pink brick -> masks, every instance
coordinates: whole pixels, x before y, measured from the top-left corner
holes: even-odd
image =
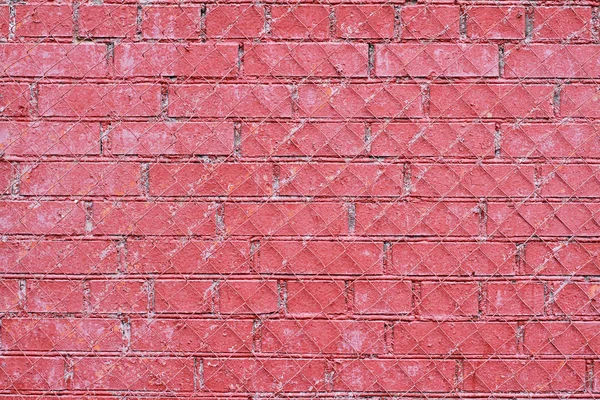
[[[478,308],[479,288],[476,283],[448,283],[426,282],[421,284],[420,293],[420,310],[422,315],[438,317],[467,316],[474,316],[478,314]]]
[[[67,4],[60,5],[54,4],[36,4],[32,5],[16,5],[16,23],[15,32],[16,36],[31,37],[50,37],[54,38],[63,37],[71,37],[73,34],[73,20],[72,16],[73,10],[71,5]]]
[[[413,303],[411,287],[409,283],[400,281],[396,282],[388,281],[356,281],[354,284],[354,308],[357,313],[362,314],[406,314],[412,311]]]
[[[263,36],[265,32],[264,27],[265,22],[264,17],[264,9],[262,6],[246,5],[211,4],[207,6],[206,23],[206,33],[208,37],[223,38],[235,38],[250,39]]]
[[[473,6],[467,8],[467,34],[469,38],[502,39],[522,39],[525,35],[525,8],[517,6]]]
[[[488,308],[487,313],[492,316],[515,315],[541,315],[544,310],[544,287],[542,283],[514,282],[508,283],[491,283],[487,285]]]
[[[542,77],[557,78],[586,78],[600,75],[600,67],[595,61],[600,55],[600,51],[595,45],[579,44],[531,44],[526,46],[520,46],[506,45],[505,50],[505,76],[523,78],[538,78]]]
[[[591,35],[591,29],[592,11],[590,7],[565,6],[558,7],[536,7],[534,10],[534,23],[533,38],[537,40],[588,40]]]
[[[459,37],[460,11],[459,6],[448,6],[428,4],[421,4],[417,5],[407,5],[401,8],[401,38],[406,39],[447,39]]]
[[[289,4],[291,5],[275,5],[271,6],[271,33],[273,37],[285,39],[326,39],[329,35],[329,9],[324,5],[317,4],[311,5]]]
[[[142,29],[142,37],[150,39],[196,39],[200,38],[202,33],[201,24],[201,7],[197,6],[184,6],[169,7],[161,5],[154,4],[143,8]]]
[[[347,307],[346,300],[345,285],[343,281],[335,281],[331,280],[323,281],[310,281],[292,280],[286,282],[287,296],[287,311],[294,315],[300,314],[313,315],[331,315],[344,313]]]
[[[154,285],[155,309],[157,313],[208,313],[212,311],[214,307],[215,288],[213,282],[205,280],[158,280]]]
[[[219,309],[221,313],[234,314],[247,314],[245,313],[258,314],[271,313],[277,311],[278,307],[278,289],[275,281],[227,281],[219,284]]]
[[[26,288],[27,292],[26,301],[26,307],[27,311],[32,312],[66,313],[77,313],[83,311],[84,299],[84,286],[82,280],[30,280],[26,282]]]
[[[343,38],[392,38],[394,31],[394,7],[386,5],[340,5],[335,8],[336,36]]]
[[[137,9],[134,5],[116,4],[83,4],[78,8],[79,16],[79,35],[83,37],[89,37],[93,38],[102,37],[134,38],[137,28]]]

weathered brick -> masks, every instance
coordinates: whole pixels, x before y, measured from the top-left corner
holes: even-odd
[[[234,143],[234,132],[233,123],[229,122],[170,122],[120,122],[110,127],[108,131],[109,140],[107,152],[116,155],[124,154],[129,155],[227,155],[233,153]]]
[[[480,292],[477,283],[448,283],[426,282],[421,284],[420,293],[420,311],[422,315],[438,317],[465,316],[474,316],[478,314],[478,300]]]
[[[494,155],[494,135],[495,129],[493,124],[485,123],[449,123],[441,121],[427,123],[400,122],[376,123],[371,126],[371,141],[369,153],[374,156],[403,157],[453,157],[470,158],[475,157],[479,158]]]
[[[251,76],[281,76],[342,77],[366,77],[368,70],[368,46],[364,44],[334,43],[266,43],[262,44],[253,44],[244,47],[244,74]]]
[[[160,86],[156,84],[132,84],[123,86],[115,84],[85,84],[40,84],[38,88],[39,101],[38,105],[40,113],[45,116],[60,116],[80,118],[85,117],[132,116],[155,116],[159,114],[161,95]]]
[[[447,6],[434,4],[409,4],[401,8],[401,39],[455,39],[459,37],[460,14],[460,8],[455,5],[451,5]]]
[[[142,37],[149,39],[196,39],[201,37],[202,33],[201,23],[202,17],[201,7],[197,6],[178,5],[175,7],[153,4],[150,6],[143,7],[142,28]]]
[[[200,84],[188,85],[172,85],[169,90],[170,100],[168,110],[169,116],[176,117],[285,117],[291,116],[292,108],[291,87],[279,84],[267,85],[262,84],[244,85],[232,84],[226,85]]]
[[[268,281],[226,281],[219,284],[219,310],[221,313],[236,314],[258,314],[271,313],[277,311],[278,307],[278,290],[276,281]]]
[[[89,283],[89,302],[92,313],[140,313],[148,311],[148,290],[148,286],[147,282],[140,280],[130,280],[116,279],[114,280],[91,280]]]
[[[223,38],[232,38],[251,39],[257,37],[262,37],[265,33],[264,7],[256,5],[240,5],[218,4],[212,4],[207,6],[206,17],[206,33],[208,37]]]
[[[579,315],[598,315],[600,312],[600,285],[596,282],[572,282],[567,284],[557,283],[553,283],[553,310],[555,314],[572,316]]]
[[[369,242],[321,241],[309,241],[305,242],[272,240],[268,240],[260,243],[258,270],[263,273],[275,273],[299,275],[318,274],[353,274],[357,275],[372,274],[378,274],[382,272],[382,244]]]
[[[154,285],[155,309],[157,313],[191,313],[208,313],[212,311],[215,288],[211,281],[203,280],[158,280]]]
[[[56,162],[58,163],[42,163],[22,165],[21,169],[19,190],[21,195],[42,196],[58,195],[63,196],[96,196],[100,195],[133,196],[141,193],[140,176],[141,167],[134,163],[127,164],[118,162],[106,163]]]
[[[78,7],[79,36],[90,38],[102,38],[106,37],[115,38],[134,38],[137,28],[137,9],[134,5],[122,4],[83,4]]]
[[[286,282],[287,294],[287,310],[292,314],[324,315],[341,314],[346,310],[346,301],[345,286],[344,282],[340,280],[336,281],[331,280],[323,281],[310,281],[292,280]]]
[[[508,243],[491,242],[485,243],[437,242],[400,242],[393,244],[391,260],[387,268],[388,273],[400,275],[446,275],[450,276],[471,275],[498,275],[511,274],[514,270],[516,259],[516,245]]]
[[[11,392],[29,390],[34,387],[39,390],[52,391],[57,391],[64,390],[66,386],[64,379],[65,361],[63,357],[44,357],[28,355],[9,356],[3,355],[0,359],[0,365],[2,365],[2,371],[0,374],[0,385],[5,388],[10,388]]]
[[[223,77],[237,74],[238,45],[234,43],[219,43],[215,44],[195,43],[178,44],[174,43],[123,43],[115,46],[114,54],[115,66],[115,74],[126,77],[137,76],[173,76],[196,77]]]
[[[525,8],[518,6],[473,6],[466,9],[467,19],[467,35],[469,38],[482,39],[521,39],[525,37]]]
[[[307,117],[350,118],[391,117],[420,117],[423,112],[420,86],[413,84],[356,84],[352,86],[333,84],[302,84],[298,90],[300,114]]]
[[[262,351],[269,353],[286,354],[290,353],[303,354],[375,354],[384,352],[384,326],[382,322],[355,321],[301,321],[283,321],[268,321],[261,327]]]
[[[505,46],[505,76],[519,78],[586,78],[600,75],[600,67],[595,61],[600,55],[600,50],[593,44],[530,44],[525,46],[509,45]]]
[[[357,313],[362,314],[406,314],[412,311],[413,296],[410,283],[401,281],[394,282],[392,281],[361,281],[354,282],[353,291],[354,289],[354,308]]]
[[[5,117],[20,117],[27,116],[32,109],[30,102],[30,90],[27,84],[7,83],[0,83],[0,116]]]
[[[251,164],[225,163],[210,164],[190,163],[182,164],[174,163],[167,163],[163,164],[154,164],[149,167],[150,194],[161,196],[267,196],[272,194],[273,166],[263,163]]]
[[[0,221],[0,231],[6,234],[80,234],[84,233],[85,227],[85,215],[82,204],[71,201],[9,201],[5,200],[0,202],[0,214],[4,216]]]
[[[540,283],[519,282],[515,281],[507,283],[490,283],[486,286],[488,301],[488,306],[487,313],[492,316],[515,315],[541,315],[544,310],[544,285]]]
[[[551,85],[537,84],[485,84],[433,84],[430,89],[431,103],[431,116],[440,117],[521,118],[549,117],[553,115],[552,103],[554,90]]]
[[[533,38],[537,40],[590,40],[591,32],[592,11],[590,7],[580,7],[570,5],[566,6],[549,6],[535,7],[533,15],[534,25],[533,34]]]
[[[524,348],[529,354],[538,355],[554,355],[556,356],[597,354],[600,349],[600,336],[598,336],[598,331],[599,327],[597,322],[581,322],[575,321],[563,322],[548,321],[544,322],[529,322],[524,327]]]
[[[73,35],[73,17],[72,19],[73,7],[69,4],[33,4],[29,5],[21,4],[16,5],[15,10],[16,17],[15,32],[16,36],[29,37],[50,37],[54,38],[65,37],[69,37]]]
[[[20,288],[18,280],[0,279],[0,312],[2,313],[18,311],[20,307]]]
[[[261,122],[259,123],[247,123],[242,126],[242,154],[248,156],[341,156],[355,156],[361,154],[365,148],[364,136],[365,128],[363,124],[350,122],[346,123],[317,123],[303,122],[296,124],[280,122],[276,123]]]
[[[83,281],[74,279],[70,280],[28,280],[26,283],[26,307],[27,311],[32,312],[69,313],[77,313],[83,311],[84,299],[84,288]]]
[[[526,244],[525,250],[524,265],[525,273],[529,274],[550,275],[598,275],[600,267],[596,261],[600,255],[600,245],[593,243],[571,241],[551,242],[545,242],[531,241]]]
[[[600,88],[592,84],[573,84],[571,85],[567,85],[562,89],[560,99],[560,115],[566,117],[574,117],[595,118],[600,117],[600,108],[598,105],[600,102]]]
[[[276,38],[285,39],[307,39],[320,40],[328,38],[329,34],[329,10],[325,5],[317,4],[290,4],[288,5],[275,5],[271,6],[271,35]]]
[[[335,8],[336,36],[342,38],[377,38],[381,39],[393,37],[394,29],[394,17],[395,15],[393,6],[387,5],[340,5]]]
[[[417,77],[445,76],[450,77],[481,77],[498,75],[498,47],[490,44],[383,44],[375,46],[375,76],[392,77],[402,75]]]

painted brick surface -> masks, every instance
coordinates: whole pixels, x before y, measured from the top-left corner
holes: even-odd
[[[0,399],[328,399],[589,399],[600,397],[600,6],[597,1],[378,0],[210,1],[0,1]]]

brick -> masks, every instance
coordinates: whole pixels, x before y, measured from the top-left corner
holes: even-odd
[[[411,164],[411,193],[416,196],[447,197],[531,197],[536,189],[534,185],[534,166],[480,164],[446,164],[441,162],[433,164]]]
[[[459,6],[448,6],[429,4],[415,4],[402,7],[401,12],[401,37],[404,39],[454,39],[459,38],[460,10]]]
[[[159,84],[129,84],[124,86],[113,84],[81,84],[40,84],[38,88],[39,92],[39,101],[38,106],[41,114],[45,116],[85,117],[132,116],[155,116],[159,114],[161,94]]]
[[[559,391],[573,391],[582,390],[584,385],[585,360],[486,360],[484,361],[466,361],[464,365],[464,390],[468,392],[512,392],[553,393]]]
[[[595,61],[600,55],[600,51],[595,45],[577,44],[532,44],[525,46],[506,45],[505,50],[505,76],[509,77],[526,78],[548,77],[553,78],[586,78],[600,75],[600,67]]]
[[[18,311],[20,307],[20,293],[19,280],[0,279],[0,313]]]
[[[52,391],[65,390],[66,386],[64,380],[65,361],[63,357],[44,357],[28,355],[26,356],[4,356],[0,357],[0,385],[7,390],[11,392],[29,390],[34,387],[39,390]]]
[[[350,122],[346,123],[317,123],[303,122],[296,124],[280,122],[275,123],[262,122],[258,123],[247,123],[242,126],[242,154],[246,156],[353,156],[361,154],[365,148],[364,136],[365,129],[363,124]]]
[[[509,243],[489,242],[483,243],[436,242],[401,242],[393,244],[391,260],[387,268],[387,273],[401,275],[441,275],[445,276],[498,275],[511,274],[514,270],[516,259],[516,245]]]
[[[404,44],[384,44],[375,46],[375,75],[385,77],[392,77],[403,75],[417,77],[432,77],[436,76],[459,77],[469,77],[498,76],[498,50],[497,46],[489,44]]]
[[[441,121],[436,121],[429,123],[397,122],[383,123],[376,123],[371,126],[371,144],[369,154],[374,156],[413,157],[442,157],[481,158],[494,155],[494,133],[495,129],[493,124],[473,122],[468,123],[449,123]]]
[[[354,294],[354,311],[360,314],[406,314],[412,311],[412,291],[410,283],[401,281],[391,282],[393,281],[356,281],[353,286]]]
[[[174,163],[154,164],[149,167],[150,194],[161,196],[267,196],[272,194],[273,166],[262,163],[249,163],[245,164],[231,163],[206,164],[194,163],[178,164]]]
[[[328,6],[317,4],[314,5],[310,4],[291,4],[289,5],[275,5],[271,6],[271,35],[276,38],[283,39],[303,39],[322,40],[329,37],[329,25],[330,23]]]
[[[73,20],[72,16],[73,10],[72,6],[68,4],[61,5],[57,4],[37,4],[33,5],[16,5],[16,21],[15,32],[16,36],[29,37],[71,37],[73,34]]]
[[[89,282],[89,288],[90,292],[89,301],[92,312],[99,313],[140,313],[148,311],[148,289],[146,281],[136,280],[124,280],[120,279],[107,281],[105,280],[93,280]]]
[[[448,283],[426,282],[421,284],[420,295],[420,310],[422,315],[438,317],[467,316],[474,316],[478,314],[478,306],[479,288],[476,283]]]
[[[414,321],[409,323],[403,322],[394,325],[394,354],[406,355],[449,356],[451,355],[478,356],[513,355],[517,352],[516,329],[516,323],[492,322],[424,322]]]
[[[0,194],[9,194],[11,190],[11,184],[13,172],[13,166],[9,163],[0,163]]]
[[[251,76],[263,76],[302,77],[306,76],[315,77],[366,77],[368,72],[368,44],[330,43],[261,43],[244,46],[244,61],[243,74]]]
[[[146,39],[199,39],[202,35],[202,26],[201,28],[202,14],[201,7],[197,6],[178,5],[175,7],[164,6],[156,4],[152,4],[151,6],[143,7],[142,28],[142,36]]]
[[[233,43],[214,44],[198,43],[187,43],[183,44],[171,43],[125,43],[116,45],[114,55],[116,75],[125,77],[138,76],[152,76],[217,77],[225,77],[237,74],[238,45]]]
[[[82,280],[28,280],[26,283],[26,307],[27,311],[32,312],[69,313],[83,312],[84,294],[84,288]]]
[[[585,236],[596,235],[600,230],[597,220],[600,211],[595,203],[572,202],[563,204],[557,203],[551,203],[493,204],[488,205],[488,211],[487,232],[499,237],[510,236],[525,236],[529,237],[534,233],[539,236],[567,236],[580,235]]]
[[[39,239],[37,240],[13,241],[6,241],[0,242],[0,271],[12,274],[74,274],[78,273],[85,274],[107,274],[117,272],[119,264],[119,256],[116,242],[99,240],[63,240],[55,241]]]
[[[533,38],[536,40],[587,40],[591,38],[591,28],[592,12],[590,7],[579,7],[570,5],[559,7],[535,7],[533,17],[534,21]]]
[[[346,302],[345,285],[343,281],[335,281],[331,280],[323,281],[309,281],[291,280],[286,282],[287,296],[287,311],[292,314],[323,315],[331,315],[344,313],[346,309]]]
[[[118,319],[64,318],[3,318],[1,335],[2,345],[5,350],[18,351],[83,351],[87,352],[110,351],[119,351],[126,345],[120,330],[121,323]]]
[[[80,234],[84,233],[85,227],[85,214],[81,204],[70,201],[5,201],[0,201],[0,215],[4,215],[0,222],[0,230],[5,234]]]
[[[392,38],[394,33],[394,17],[395,15],[393,6],[383,5],[340,5],[335,8],[335,33],[337,37],[344,38],[377,38],[381,39],[388,38]]]
[[[375,354],[384,352],[384,324],[380,322],[356,321],[285,321],[266,321],[261,328],[262,352],[282,354],[347,354]]]
[[[539,315],[543,313],[544,305],[544,287],[542,283],[516,282],[506,283],[489,283],[486,288],[487,292],[488,304],[487,314],[492,316],[515,315]]]
[[[225,85],[203,84],[188,85],[172,85],[169,89],[170,100],[168,108],[168,115],[174,117],[254,117],[290,117],[292,112],[291,88],[285,85],[275,84],[269,85],[259,84],[245,85],[231,84]]]
[[[137,9],[134,5],[118,4],[83,4],[78,7],[79,19],[79,36],[89,38],[102,38],[106,37],[115,38],[133,38],[137,30]]]
[[[214,287],[212,282],[205,280],[201,281],[197,280],[158,280],[155,284],[155,308],[157,313],[207,313],[211,312],[213,305]]]
[[[229,122],[170,122],[121,122],[113,126],[108,130],[109,140],[107,151],[111,154],[116,155],[226,155],[233,153],[234,145],[234,133],[233,123]]]
[[[265,27],[264,10],[263,6],[247,5],[242,5],[216,4],[207,6],[206,17],[206,33],[208,37],[223,38],[235,38],[250,39],[263,36]]]
[[[572,356],[583,355],[596,355],[600,349],[600,337],[598,334],[599,327],[597,322],[580,322],[576,321],[562,322],[547,322],[529,322],[524,327],[524,349],[529,354],[536,355],[552,355],[564,357],[566,355]]]
[[[466,8],[467,18],[467,37],[475,39],[521,39],[525,37],[525,8],[517,6],[475,6]]]
[[[382,272],[383,246],[377,243],[352,241],[348,242],[339,240],[333,241],[308,241],[304,242],[290,241],[267,240],[260,243],[258,269],[262,273],[275,273],[299,275],[308,274],[345,274],[363,275],[368,274],[378,274]]]
[[[7,121],[0,121],[0,152],[6,155],[32,155],[36,156],[47,155],[96,155],[100,152],[99,129],[98,125],[82,122],[59,122],[39,121],[29,122]]]
[[[10,14],[9,7],[6,3],[6,5],[0,5],[0,38],[7,38],[9,34],[9,26]]]
[[[526,123],[517,125],[507,125],[502,127],[502,144],[501,152],[511,157],[542,157],[546,158],[553,157],[571,157],[580,158],[593,157],[600,149],[600,142],[596,140],[598,133],[598,127],[591,123],[567,123],[549,124],[545,123],[537,124]]]
[[[143,235],[181,235],[200,234],[211,235],[215,233],[215,218],[213,206],[207,203],[189,202],[100,202],[94,204],[92,221],[93,231],[98,234],[107,234],[124,235],[128,234]]]
[[[132,196],[141,194],[140,175],[141,168],[138,164],[112,163],[100,163],[58,162],[56,163],[48,163],[26,164],[21,166],[19,191],[21,195],[46,196],[111,196]]]
[[[553,275],[596,275],[600,274],[600,267],[596,261],[600,255],[600,245],[593,243],[570,241],[562,242],[537,242],[531,241],[526,244],[524,262],[524,269],[526,274]]]
[[[129,271],[136,273],[169,274],[218,274],[250,272],[250,243],[245,241],[230,240],[224,241],[199,240],[195,239],[186,241],[162,239],[128,240],[127,247],[127,258]]]
[[[255,392],[274,392],[278,391],[293,392],[302,392],[323,390],[324,386],[323,378],[325,374],[325,361],[321,360],[294,359],[250,358],[226,358],[218,359],[204,359],[204,363],[205,389],[211,392],[234,392],[238,393]]]
[[[92,390],[171,391],[190,391],[194,389],[194,358],[149,357],[83,357],[73,359],[73,389],[88,391]]]
[[[554,296],[553,310],[555,314],[571,316],[580,315],[598,315],[600,312],[600,284],[597,282],[573,282],[565,284],[559,283],[554,283],[553,288],[553,298]]]
[[[321,162],[285,164],[278,164],[280,185],[277,192],[282,195],[299,196],[394,196],[403,193],[404,183],[403,164],[377,164],[327,163]]]
[[[401,392],[444,392],[452,390],[454,383],[455,362],[451,360],[402,360],[388,359],[384,360],[367,359],[340,361],[336,368],[333,384],[334,390],[345,391],[374,392]]]
[[[227,203],[224,207],[225,231],[231,235],[283,235],[287,236],[310,235],[344,235],[347,231],[347,210],[344,204],[338,203],[318,203],[314,202],[300,203],[295,202],[285,203],[265,202],[261,203]]]
[[[454,83],[449,85],[443,84],[435,84],[430,87],[431,105],[430,115],[437,117],[454,117],[509,118],[525,118],[548,117],[553,115],[552,109],[553,89],[552,85],[534,84],[518,84],[514,85],[506,84],[458,84]]]
[[[356,84],[352,86],[326,83],[328,84],[304,84],[299,86],[298,92],[300,115],[308,117],[349,118],[390,117],[418,117],[423,114],[420,85],[411,84]]]
[[[539,179],[540,192],[542,196],[555,197],[595,197],[600,189],[600,172],[598,166],[594,165],[575,164],[571,165],[557,164],[546,164],[541,166]]]
[[[426,235],[445,236],[449,235],[468,236],[478,235],[479,228],[476,203],[437,202],[430,202],[420,201],[418,202],[369,203],[356,203],[356,233],[370,235]]]
[[[0,71],[1,76],[46,77],[102,77],[107,75],[106,56],[106,46],[101,44],[84,43],[72,44],[60,44],[42,43],[28,44],[2,43],[0,47]]]
[[[273,281],[260,280],[262,281],[225,281],[219,285],[219,309],[221,313],[234,314],[262,314],[275,312],[278,308],[278,292],[277,283]]]
[[[185,318],[185,320],[159,319],[150,320],[144,319],[132,319],[131,324],[131,348],[135,351],[159,351],[163,354],[192,351],[197,352],[215,352],[232,353],[249,352],[252,347],[252,321],[235,321],[201,320]]]
[[[30,91],[28,85],[12,83],[0,83],[0,116],[5,117],[14,117],[27,116],[32,109],[29,99],[30,99]]]
[[[561,90],[560,115],[567,117],[574,117],[595,118],[600,117],[600,108],[598,104],[600,101],[600,90],[596,85],[575,84],[567,85]]]

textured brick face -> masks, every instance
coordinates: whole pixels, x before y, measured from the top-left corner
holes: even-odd
[[[600,397],[600,6],[597,0],[492,1],[412,0],[177,1],[173,0],[33,1],[0,0],[0,399],[234,399],[413,400],[468,399],[589,399]]]

